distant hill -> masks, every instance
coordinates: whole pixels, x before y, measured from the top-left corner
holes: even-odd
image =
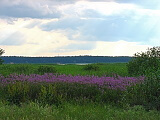
[[[85,63],[119,63],[123,62],[121,63],[126,63],[130,61],[132,57],[126,56],[66,56],[50,57],[28,57],[18,56],[20,57],[16,56],[1,56],[0,58],[1,58],[6,62],[4,62],[5,64],[16,63],[14,64],[21,63],[35,63],[33,64],[46,63],[44,64],[49,63],[64,64],[68,64]]]

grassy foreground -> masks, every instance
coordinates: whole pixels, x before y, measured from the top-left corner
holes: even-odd
[[[47,106],[47,105],[43,107],[36,103],[22,104],[21,108],[15,105],[10,106],[0,103],[0,120],[160,120],[160,113],[156,111],[153,110],[148,112],[143,109],[143,107],[139,106],[132,107],[124,109],[107,105],[103,105],[90,103],[82,105],[75,104],[65,103],[60,107],[51,106]]]
[[[108,80],[110,84],[103,82],[108,86],[112,87],[116,87],[114,83],[118,83],[121,85],[125,86],[127,82],[132,80],[137,81],[136,76],[135,78],[129,77],[128,72],[126,67],[126,63],[117,63],[115,64],[94,64],[93,66],[75,65],[49,65],[27,64],[0,65],[0,83],[0,120],[160,120],[160,103],[159,90],[160,86],[159,82],[159,78],[150,77],[147,79],[145,84],[137,84],[136,86],[130,87],[126,91],[116,90],[112,90],[104,87],[96,86],[89,84],[84,84],[72,83],[74,80],[78,81],[84,79],[83,81],[90,82],[98,83],[99,86],[104,79]],[[65,77],[68,82],[47,83],[42,80],[49,81],[56,78],[62,81],[65,81]],[[37,80],[43,81],[41,84],[33,83]],[[47,75],[42,75],[45,73],[52,73],[56,75],[55,77],[51,74]],[[122,76],[126,77],[117,77],[117,75]],[[60,77],[56,76],[59,75]]]

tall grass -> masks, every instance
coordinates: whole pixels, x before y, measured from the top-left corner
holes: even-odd
[[[20,107],[13,105],[11,106],[0,103],[0,119],[3,120],[159,120],[160,118],[160,113],[156,111],[153,110],[148,112],[144,110],[145,109],[141,106],[137,106],[124,109],[126,110],[120,108],[107,105],[103,105],[91,103],[89,103],[82,105],[76,104],[64,103],[62,107],[51,106],[45,105],[47,106],[41,106],[40,104],[31,102],[32,103],[25,103]]]

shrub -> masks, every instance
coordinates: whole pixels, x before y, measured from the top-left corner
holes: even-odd
[[[56,89],[56,85],[54,84],[48,84],[44,85],[41,85],[41,89],[39,94],[39,98],[38,99],[39,103],[45,106],[46,104],[50,105],[54,105],[53,104],[57,106],[61,105],[61,104],[63,100],[62,95],[58,94],[57,90]]]
[[[28,84],[27,84],[20,82],[15,82],[14,84],[12,83],[2,87],[1,85],[1,89],[0,92],[1,96],[0,96],[2,100],[6,101],[8,104],[13,104],[20,105],[20,103],[25,102],[28,100],[28,94],[29,88]]]
[[[130,87],[124,92],[122,101],[124,102],[122,103],[127,103],[132,106],[137,105],[143,105],[147,110],[154,109],[160,110],[160,71],[155,72],[157,73],[152,73],[148,74],[143,84],[138,84],[135,86]]]
[[[150,110],[151,109],[155,109],[160,110],[160,47],[155,47],[148,49],[148,51],[147,52],[137,53],[135,54],[134,59],[131,60],[127,65],[129,74],[132,75],[145,75],[146,79],[145,79],[143,84],[139,84],[135,86],[129,87],[125,92],[123,96],[123,98],[124,102],[129,104],[132,105],[143,105],[146,109]]]
[[[19,74],[26,74],[30,73],[30,69],[29,65],[25,64],[27,65],[23,64],[18,65],[14,66],[13,71],[14,72],[18,73]]]
[[[86,65],[84,66],[83,70],[90,71],[97,71],[101,68],[97,65],[91,64]]]
[[[44,84],[34,83],[24,82],[16,81],[18,82],[8,84],[4,86],[0,86],[0,97],[1,99],[4,103],[12,105],[13,104],[17,105],[21,105],[21,103],[29,102],[30,101],[34,101],[32,102],[38,101],[41,105],[45,105],[47,104],[51,105],[52,104],[57,105],[57,106],[61,104],[62,100],[62,99],[61,95],[57,93],[56,88],[54,85],[55,84],[48,84],[42,83]]]
[[[150,73],[152,73],[156,71],[160,68],[160,47],[155,47],[151,48],[148,48],[148,50],[146,52],[138,53],[135,54],[133,59],[127,64],[128,72],[131,75],[146,75]]]
[[[50,66],[39,66],[37,70],[37,71],[39,74],[50,73],[56,73],[58,71],[54,68],[56,67]]]

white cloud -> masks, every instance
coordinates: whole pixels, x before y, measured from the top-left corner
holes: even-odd
[[[2,0],[0,3],[0,17],[1,15],[0,24],[0,46],[6,50],[6,55],[18,55],[41,56],[52,56],[60,54],[63,55],[114,55],[128,55],[132,56],[135,52],[147,50],[148,44],[153,45],[159,44],[159,40],[160,36],[159,32],[160,30],[160,10],[150,9],[145,9],[141,6],[134,4],[127,3],[124,1],[120,3],[116,1],[108,0],[100,0],[101,2],[94,0],[84,0],[79,1],[79,0],[67,2],[66,0],[34,0],[36,1],[30,0]],[[87,48],[87,44],[91,43],[92,47]],[[6,41],[6,40],[13,38],[10,42]]]
[[[16,45],[0,45],[0,48],[4,49],[7,52],[3,55],[11,55],[40,56],[47,56],[68,55],[101,55],[108,56],[106,55],[113,56],[120,56],[127,55],[131,56],[135,53],[141,51],[145,51],[145,49],[151,46],[146,45],[142,45],[138,42],[129,42],[122,40],[117,42],[93,41],[88,42],[86,41],[81,41],[71,40],[62,32],[64,31],[56,30],[52,31],[48,32],[49,31],[43,31],[36,26],[29,28],[25,26],[27,26],[34,22],[47,23],[47,22],[56,21],[55,19],[51,20],[45,20],[45,21],[38,19],[19,19],[16,21],[14,21],[14,24],[9,24],[3,20],[0,21],[2,21],[0,27],[0,33],[4,38],[10,35],[14,35],[13,33],[20,31],[24,36],[25,40],[23,42],[26,44]],[[89,49],[86,48],[86,44],[94,46],[93,48]],[[79,49],[78,48],[74,49],[72,49],[72,45],[76,45]],[[66,47],[66,46],[70,46],[71,48]],[[79,33],[77,33],[77,36],[79,36]],[[74,37],[76,38],[76,34]]]
[[[3,23],[3,27],[0,27],[0,34],[3,35],[0,40],[4,40],[0,42],[7,42],[5,38],[7,38],[11,35],[16,38],[17,36],[18,35],[13,33],[20,31],[23,35],[25,39],[24,41],[21,36],[21,38],[18,39],[22,39],[24,44],[21,43],[21,45],[15,45],[13,42],[13,41],[9,44],[0,45],[0,47],[5,49],[6,50],[6,54],[4,55],[27,55],[31,56],[38,55],[45,55],[46,52],[51,51],[55,51],[60,47],[65,46],[69,44],[74,43],[74,41],[70,40],[60,32],[59,31],[49,32],[43,31],[37,27],[31,28],[32,29],[24,27],[34,21],[32,20],[25,20],[21,19],[19,20],[14,22],[14,24],[7,24],[7,22],[5,26]],[[15,39],[15,42],[18,42],[18,40],[16,41]],[[46,22],[44,21],[43,21],[41,22]],[[50,21],[52,21],[51,19]],[[5,28],[5,32],[4,30]]]
[[[122,40],[121,40],[117,42],[104,42],[100,41],[96,43],[96,48],[92,50],[78,50],[70,52],[66,51],[58,53],[53,53],[55,52],[51,53],[46,53],[47,56],[52,56],[53,54],[57,56],[59,55],[62,56],[66,56],[70,55],[73,56],[86,55],[103,56],[133,56],[135,53],[143,51],[143,52],[147,50],[148,47],[152,47],[153,46],[145,45],[140,45],[139,43],[135,42],[129,42]]]
[[[117,56],[125,56],[123,55],[129,56],[133,56],[133,54],[138,52],[145,51],[147,51],[145,50],[149,47],[152,47],[148,45],[141,45],[137,42],[129,42],[122,40],[119,41],[115,42],[97,42],[97,46],[92,52],[91,50],[91,54],[98,55],[102,55]]]
[[[90,10],[93,10],[98,12],[98,14],[103,15],[108,15],[106,16],[111,15],[118,14],[123,12],[133,10],[138,8],[138,6],[131,4],[125,4],[113,2],[93,2],[83,1],[79,1],[74,4],[66,4],[58,6],[58,10],[61,11],[62,14],[66,17],[71,16],[88,17],[89,17],[87,13],[86,12]]]

